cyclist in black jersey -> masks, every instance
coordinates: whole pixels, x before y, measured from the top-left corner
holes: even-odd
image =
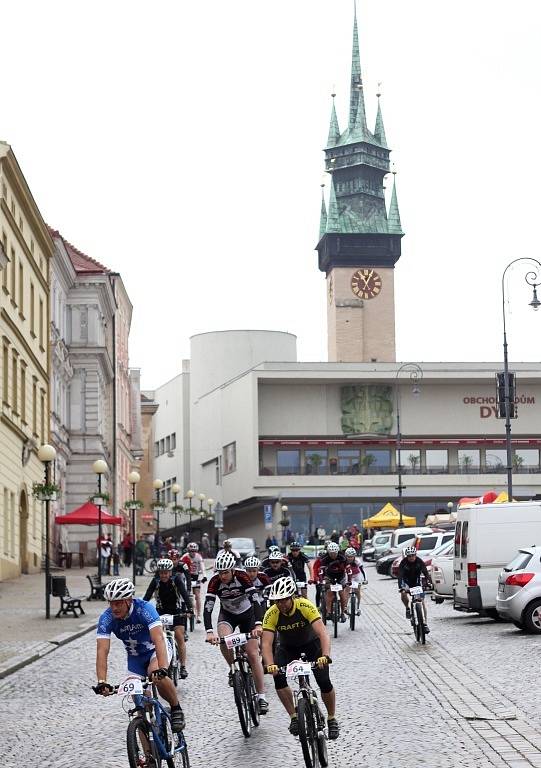
[[[296,580],[293,570],[288,564],[287,566],[287,561],[279,550],[270,552],[269,557],[270,565],[262,571],[269,579],[272,582],[281,577],[290,576],[295,582]]]
[[[191,598],[187,591],[184,580],[180,574],[174,572],[174,565],[172,560],[164,558],[158,561],[156,569],[157,575],[153,577],[146,591],[143,599],[149,602],[152,598],[156,598],[156,607],[158,614],[175,614],[180,612],[193,613]],[[179,674],[182,679],[187,679],[185,634],[186,618],[184,617],[180,625],[174,626],[174,633],[178,648],[178,654],[181,666]]]
[[[292,542],[290,546],[290,551],[287,559],[290,567],[294,574],[296,581],[307,582],[306,567],[309,562],[309,558],[301,551],[301,545],[297,542]],[[306,598],[307,596],[307,588],[301,588],[301,595]]]

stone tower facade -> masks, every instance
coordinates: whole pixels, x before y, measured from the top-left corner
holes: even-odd
[[[369,131],[367,124],[360,61],[357,18],[355,13],[353,35],[352,68],[348,125],[344,131],[340,131],[333,97],[329,134],[325,154],[325,170],[330,174],[330,189],[328,205],[322,200],[320,238],[318,245],[319,269],[326,273],[328,304],[328,353],[330,362],[350,362],[395,361],[394,267],[401,253],[402,231],[394,180],[390,208],[386,209],[384,180],[390,169],[389,154],[379,97],[374,131]]]

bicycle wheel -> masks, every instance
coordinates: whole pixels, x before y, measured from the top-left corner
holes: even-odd
[[[240,671],[236,670],[233,674],[233,687],[235,702],[237,708],[239,720],[243,734],[247,739],[251,734],[251,726],[250,715],[247,697],[247,693],[242,674]]]
[[[333,626],[334,638],[338,638],[338,631],[339,617],[340,619],[339,612],[339,601],[337,596],[335,593],[333,601]]]
[[[244,681],[248,699],[249,711],[252,722],[255,727],[258,727],[260,723],[260,717],[258,699],[252,671],[247,662],[247,668],[244,674]]]
[[[167,752],[173,752],[173,755],[166,760],[168,768],[189,768],[190,763],[187,745],[183,732],[177,733],[173,733],[169,717],[164,717],[163,728],[162,734]]]
[[[354,591],[351,591],[349,609],[350,613],[349,620],[350,626],[350,630],[353,631],[355,630],[356,608],[356,595]]]
[[[191,613],[189,619],[189,626],[190,632],[194,632],[195,626],[195,617],[193,613]]]
[[[147,722],[141,717],[136,717],[130,721],[127,731],[127,749],[130,768],[159,768],[161,764],[161,759],[155,754],[154,745],[149,738],[149,728]]]
[[[299,738],[306,768],[317,768],[318,764],[318,741],[317,734],[312,707],[308,698],[304,697],[299,697],[297,705],[297,710],[299,729]]]
[[[321,768],[327,768],[328,764],[327,741],[325,730],[325,719],[317,703],[311,705],[316,709],[317,737],[317,751]]]
[[[421,602],[417,602],[415,606],[416,616],[418,628],[418,634],[417,638],[419,643],[425,644],[426,638],[424,628],[424,618],[422,606]]]
[[[327,621],[326,600],[324,591],[322,589],[321,594],[319,608],[322,620],[324,625],[326,625]]]
[[[173,653],[169,667],[168,672],[169,676],[172,680],[175,687],[177,687],[179,679],[179,665],[178,652],[176,644],[176,640],[173,639]]]

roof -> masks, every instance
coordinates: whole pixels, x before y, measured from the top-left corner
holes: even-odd
[[[50,233],[53,238],[60,238],[64,245],[74,268],[78,274],[90,273],[99,274],[111,274],[111,270],[92,258],[85,254],[64,238],[58,230],[48,227]]]

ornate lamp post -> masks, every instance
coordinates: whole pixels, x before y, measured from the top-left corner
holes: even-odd
[[[132,471],[128,476],[128,481],[131,486],[131,500],[128,507],[131,511],[131,522],[132,544],[132,581],[135,586],[136,583],[136,548],[135,550],[136,542],[136,511],[139,506],[136,500],[136,486],[140,480],[140,474],[136,471]]]
[[[93,501],[98,510],[98,579],[101,580],[102,573],[101,562],[102,521],[102,506],[104,506],[104,500],[102,496],[102,475],[108,472],[108,468],[107,464],[103,459],[98,459],[93,464],[93,470],[98,479],[98,492]]]
[[[187,491],[186,496],[189,502],[189,506],[188,511],[189,517],[188,540],[192,539],[191,538],[191,527],[193,510],[192,505],[192,500],[195,495],[194,491],[190,489]]]
[[[453,511],[453,506],[454,506],[452,501],[449,501],[447,504],[447,506],[449,514],[451,514]]]
[[[524,278],[527,284],[531,286],[533,290],[532,299],[529,304],[534,310],[538,310],[541,305],[537,295],[537,288],[541,283],[540,277],[541,273],[541,262],[532,257],[520,257],[512,261],[507,265],[502,274],[502,305],[503,327],[503,347],[504,369],[504,401],[505,417],[507,476],[507,489],[509,502],[512,500],[512,468],[511,421],[511,405],[508,358],[508,349],[506,329],[505,296],[505,277],[507,272],[512,265],[518,262],[528,262],[532,265],[535,264],[534,271],[527,272]]]
[[[171,488],[173,495],[174,500],[173,505],[173,509],[175,521],[175,541],[177,541],[177,532],[176,530],[178,526],[178,522],[177,517],[178,513],[183,508],[179,509],[177,498],[181,490],[180,484],[174,483]]]
[[[155,555],[158,559],[161,553],[160,532],[160,514],[164,509],[161,503],[160,492],[164,485],[163,481],[160,479],[155,479],[153,482],[153,488],[156,493],[156,500],[153,508],[156,515],[155,551]]]
[[[412,383],[412,392],[414,396],[420,395],[419,382],[422,380],[423,372],[420,366],[416,363],[403,363],[397,370],[395,377],[396,411],[397,429],[396,440],[398,485],[396,487],[399,499],[399,527],[403,526],[403,491],[405,487],[402,482],[401,447],[400,407],[400,402],[399,385],[398,381],[400,374],[404,371],[408,371],[410,379]]]
[[[282,546],[285,552],[285,532],[291,521],[287,517],[288,509],[288,505],[282,505],[281,508],[282,517],[280,521],[280,525],[282,526]]]
[[[44,487],[37,497],[45,503],[45,603],[45,613],[46,619],[50,619],[50,526],[49,522],[50,510],[50,502],[56,498],[56,491],[49,492],[47,487],[51,486],[50,479],[50,464],[56,460],[56,451],[53,446],[46,444],[40,447],[38,451],[38,458],[44,465]]]

